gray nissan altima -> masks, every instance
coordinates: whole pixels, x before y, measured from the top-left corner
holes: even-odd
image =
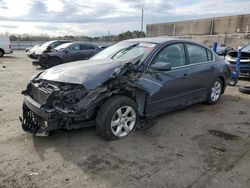
[[[230,78],[230,74],[229,63],[220,58],[208,48],[200,44],[185,40],[162,38],[141,38],[122,41],[114,45],[107,48],[88,60],[69,63],[57,66],[35,75],[28,84],[26,89],[21,93],[24,95],[23,112],[23,117],[19,117],[22,123],[22,128],[26,131],[36,135],[45,136],[54,130],[65,129],[69,130],[92,126],[96,126],[98,132],[104,139],[109,140],[121,139],[129,135],[137,127],[145,126],[144,122],[160,114],[185,107],[196,103],[205,102],[208,104],[216,104],[225,90]]]

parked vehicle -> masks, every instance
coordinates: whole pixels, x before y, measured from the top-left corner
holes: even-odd
[[[218,47],[216,52],[217,54],[217,55],[225,57],[227,54],[229,52],[235,50],[231,47]]]
[[[35,52],[41,45],[36,45],[30,48],[26,48],[25,50],[27,54],[28,51],[30,55],[31,54]]]
[[[245,45],[241,50],[240,67],[240,73],[241,75],[250,76],[250,45]],[[234,69],[236,69],[237,53],[239,53],[235,50],[236,51],[232,51],[227,54],[226,59],[230,64],[230,66]]]
[[[37,59],[39,58],[41,54],[49,52],[53,49],[60,45],[64,43],[71,42],[67,40],[57,40],[55,41],[49,41],[39,46],[36,46],[32,49],[34,50],[30,50],[27,52],[27,56],[32,59]]]
[[[83,60],[88,59],[97,53],[101,51],[101,49],[97,46],[90,44],[76,42],[72,42],[70,43],[65,43],[58,46],[49,52],[45,53],[42,54],[37,61],[33,61],[33,65],[37,66],[38,65],[44,68],[52,67],[61,64],[74,61]]]
[[[0,57],[4,56],[4,54],[9,54],[13,53],[12,49],[11,48],[10,41],[9,37],[5,36],[1,36],[0,34]]]
[[[229,63],[220,58],[209,49],[197,43],[185,40],[164,38],[140,38],[120,42],[100,52],[89,60],[64,64],[49,69],[34,76],[28,85],[26,90],[23,91],[24,97],[22,124],[23,130],[39,135],[47,135],[51,131],[61,129],[74,129],[96,125],[98,133],[106,140],[113,140],[123,138],[130,134],[139,125],[139,120],[149,119],[163,113],[205,101],[209,104],[214,104],[218,102],[226,87],[230,79],[230,74]]]

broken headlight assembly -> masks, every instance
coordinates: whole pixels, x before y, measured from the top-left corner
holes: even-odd
[[[78,104],[87,94],[86,90],[82,85],[70,84],[60,84],[59,87],[55,93],[54,98],[53,102],[52,100],[52,105],[55,110],[60,113],[68,114],[72,114],[78,111],[79,110],[79,106]]]

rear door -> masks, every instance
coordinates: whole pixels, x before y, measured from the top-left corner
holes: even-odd
[[[97,53],[97,49],[94,45],[88,44],[81,44],[81,51],[82,59],[88,59],[90,58]]]
[[[193,101],[196,102],[202,101],[206,99],[208,90],[210,87],[212,83],[216,78],[217,75],[216,70],[216,64],[214,60],[213,54],[211,51],[204,47],[196,44],[190,43],[186,43],[187,55],[188,57],[189,69],[188,73],[190,82],[190,86],[189,86],[193,92]]]

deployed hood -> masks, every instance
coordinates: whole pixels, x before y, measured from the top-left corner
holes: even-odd
[[[102,60],[92,59],[94,60],[79,61],[63,64],[49,69],[43,72],[37,79],[41,79],[51,81],[68,83],[77,84],[82,84],[87,89],[94,89],[112,77],[118,68],[122,67],[122,65],[127,63],[129,61],[117,61],[109,59]]]

